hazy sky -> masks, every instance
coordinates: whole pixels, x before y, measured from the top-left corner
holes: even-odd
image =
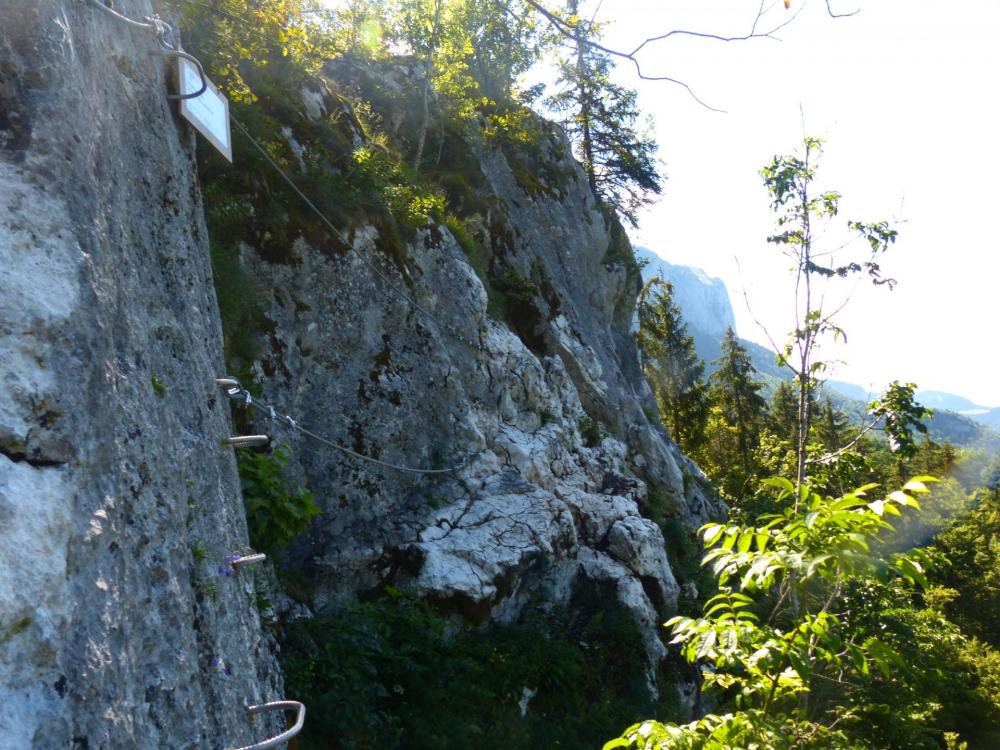
[[[848,333],[848,345],[830,345],[824,356],[845,361],[834,376],[878,389],[891,379],[915,380],[921,388],[953,391],[987,405],[1000,405],[1000,249],[993,227],[1000,198],[999,129],[1000,1],[980,0],[946,4],[924,0],[831,0],[836,11],[861,10],[852,18],[830,19],[822,1],[808,0],[798,19],[779,32],[782,41],[763,39],[728,43],[676,37],[652,46],[643,55],[644,72],[681,78],[723,115],[703,109],[681,89],[666,83],[639,82],[641,106],[653,115],[667,178],[663,200],[644,216],[634,238],[671,262],[698,266],[725,281],[731,292],[740,335],[767,343],[742,302],[745,287],[755,314],[781,342],[793,325],[789,263],[766,240],[774,221],[758,171],[774,154],[794,151],[804,132],[828,140],[817,185],[843,192],[841,218],[899,218],[900,239],[883,260],[883,269],[899,281],[896,291],[860,286],[839,321]],[[746,33],[758,7],[752,0],[604,0],[597,17],[609,21],[607,45],[630,48],[649,35],[677,28],[731,35]],[[767,15],[773,25],[791,16],[803,0],[793,0],[791,13],[778,1]],[[634,74],[622,78],[636,86]]]

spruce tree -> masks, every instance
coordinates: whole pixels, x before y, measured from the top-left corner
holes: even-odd
[[[818,418],[814,426],[816,434],[815,436],[827,451],[833,452],[843,447],[850,439],[849,421],[847,417],[833,406],[831,399],[828,395],[820,408]]]
[[[756,372],[748,352],[741,344],[730,326],[722,341],[720,357],[714,362],[719,368],[709,377],[711,398],[714,404],[720,407],[723,418],[736,432],[739,455],[738,460],[743,469],[744,480],[751,474],[751,455],[758,442],[759,434],[767,413],[767,402],[761,394],[762,384],[755,379]]]
[[[599,38],[599,27],[578,16],[578,0],[570,0],[568,12],[574,35],[565,44],[566,53],[559,65],[559,91],[546,102],[554,111],[565,115],[562,124],[574,146],[591,188],[601,201],[615,210],[633,226],[637,226],[637,212],[642,206],[650,204],[661,191],[661,181],[655,157],[656,147],[648,120],[641,123],[636,91],[616,84],[610,78],[613,65],[610,55],[589,44]]]
[[[781,381],[776,387],[771,399],[770,416],[771,427],[774,432],[781,440],[786,441],[792,446],[796,446],[799,418],[798,394],[792,384],[788,381]]]
[[[694,452],[703,441],[709,406],[707,387],[704,381],[704,364],[697,356],[693,339],[688,333],[679,309],[673,300],[673,290],[671,284],[657,277],[644,284],[637,306],[639,329],[637,336],[644,371],[652,386],[662,420],[675,441],[687,452]]]

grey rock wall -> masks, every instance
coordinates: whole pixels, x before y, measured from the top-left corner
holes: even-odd
[[[521,187],[503,155],[487,149],[478,154],[482,180],[500,217],[483,215],[485,263],[499,263],[541,283],[532,304],[538,320],[518,333],[487,314],[487,290],[444,225],[423,229],[408,247],[405,276],[377,247],[377,228],[365,225],[351,233],[352,253],[297,242],[286,263],[269,262],[255,248],[243,246],[240,259],[260,284],[268,332],[256,370],[265,398],[315,432],[351,450],[410,467],[440,468],[467,459],[469,463],[452,475],[417,476],[380,467],[294,433],[283,434],[324,511],[295,553],[316,589],[315,606],[389,585],[418,589],[470,624],[513,621],[533,608],[573,607],[574,592],[585,586],[630,611],[644,631],[651,689],[655,667],[667,653],[659,637],[661,623],[676,607],[678,586],[669,564],[660,527],[640,514],[651,483],[684,525],[695,527],[721,510],[698,469],[647,416],[653,401],[639,370],[629,325],[639,279],[608,257],[612,234],[575,162],[554,146],[549,156],[567,176],[560,195],[531,195]],[[587,435],[587,419],[601,425],[602,436]],[[411,296],[430,316],[425,315],[404,297]]]
[[[285,697],[255,611],[251,575],[219,576],[221,558],[246,546],[246,532],[233,456],[218,444],[229,428],[228,407],[211,381],[222,369],[221,338],[193,157],[193,136],[165,100],[164,62],[147,54],[155,47],[152,36],[123,27],[78,0],[8,0],[0,4],[0,747],[15,749],[221,748],[247,744],[274,731],[273,722],[247,720],[244,704]],[[151,13],[148,0],[120,0],[115,6],[136,18]]]

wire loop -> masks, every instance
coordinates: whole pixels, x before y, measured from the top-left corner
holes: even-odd
[[[247,706],[247,713],[251,717],[264,712],[296,710],[296,721],[291,728],[274,737],[264,741],[240,748],[237,750],[267,750],[288,741],[298,734],[304,723],[306,708],[300,701],[285,700],[256,705]]]
[[[196,92],[173,94],[166,94],[167,98],[173,100],[186,100],[196,98],[202,95],[208,89],[208,82],[202,63],[195,57],[183,51],[177,39],[176,29],[157,15],[144,17],[143,22],[137,21],[122,14],[98,0],[87,0],[88,4],[102,11],[117,20],[133,28],[154,33],[161,50],[151,51],[150,55],[181,58],[190,61],[197,69],[202,84]]]

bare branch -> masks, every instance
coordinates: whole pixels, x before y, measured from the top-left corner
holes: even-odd
[[[630,52],[626,52],[608,47],[592,40],[579,38],[574,32],[573,25],[547,8],[538,0],[523,0],[526,4],[541,14],[558,33],[565,37],[614,57],[632,62],[638,77],[642,80],[667,82],[681,87],[700,105],[711,111],[723,113],[726,111],[709,105],[697,95],[689,84],[670,76],[649,75],[644,72],[638,55],[647,45],[677,36],[686,36],[725,42],[734,42],[762,38],[776,39],[775,33],[796,19],[800,11],[796,11],[789,19],[767,31],[759,32],[757,28],[765,12],[765,5],[762,1],[748,33],[742,35],[728,36],[681,29],[674,30],[646,39]],[[506,3],[499,3],[510,16],[516,16]]]
[[[807,464],[824,464],[845,453],[853,447],[870,431],[876,427],[878,420],[864,426],[856,437],[846,445],[835,451],[826,454],[822,456],[805,460]]]
[[[757,27],[766,12],[764,2],[762,2],[753,21],[750,31],[746,34],[734,36],[729,36],[686,30],[672,30],[663,34],[648,38],[625,56],[630,58],[635,56],[649,44],[668,39],[675,36],[688,36],[724,42],[746,41],[752,39],[761,38],[776,39],[774,34],[794,21],[798,16],[802,9],[797,10],[791,17],[767,31],[758,32]]]
[[[860,12],[860,8],[848,13],[837,13],[833,11],[830,0],[826,0],[826,6],[828,14],[831,18],[844,18],[854,16]]]
[[[742,292],[748,313],[753,321],[757,326],[764,333],[776,355],[780,354],[779,348],[767,328],[755,315],[750,304],[748,293],[744,285]],[[799,376],[799,371],[788,361],[786,357],[782,357],[782,362],[795,376]],[[738,258],[734,258],[738,271],[742,277],[742,270]]]

